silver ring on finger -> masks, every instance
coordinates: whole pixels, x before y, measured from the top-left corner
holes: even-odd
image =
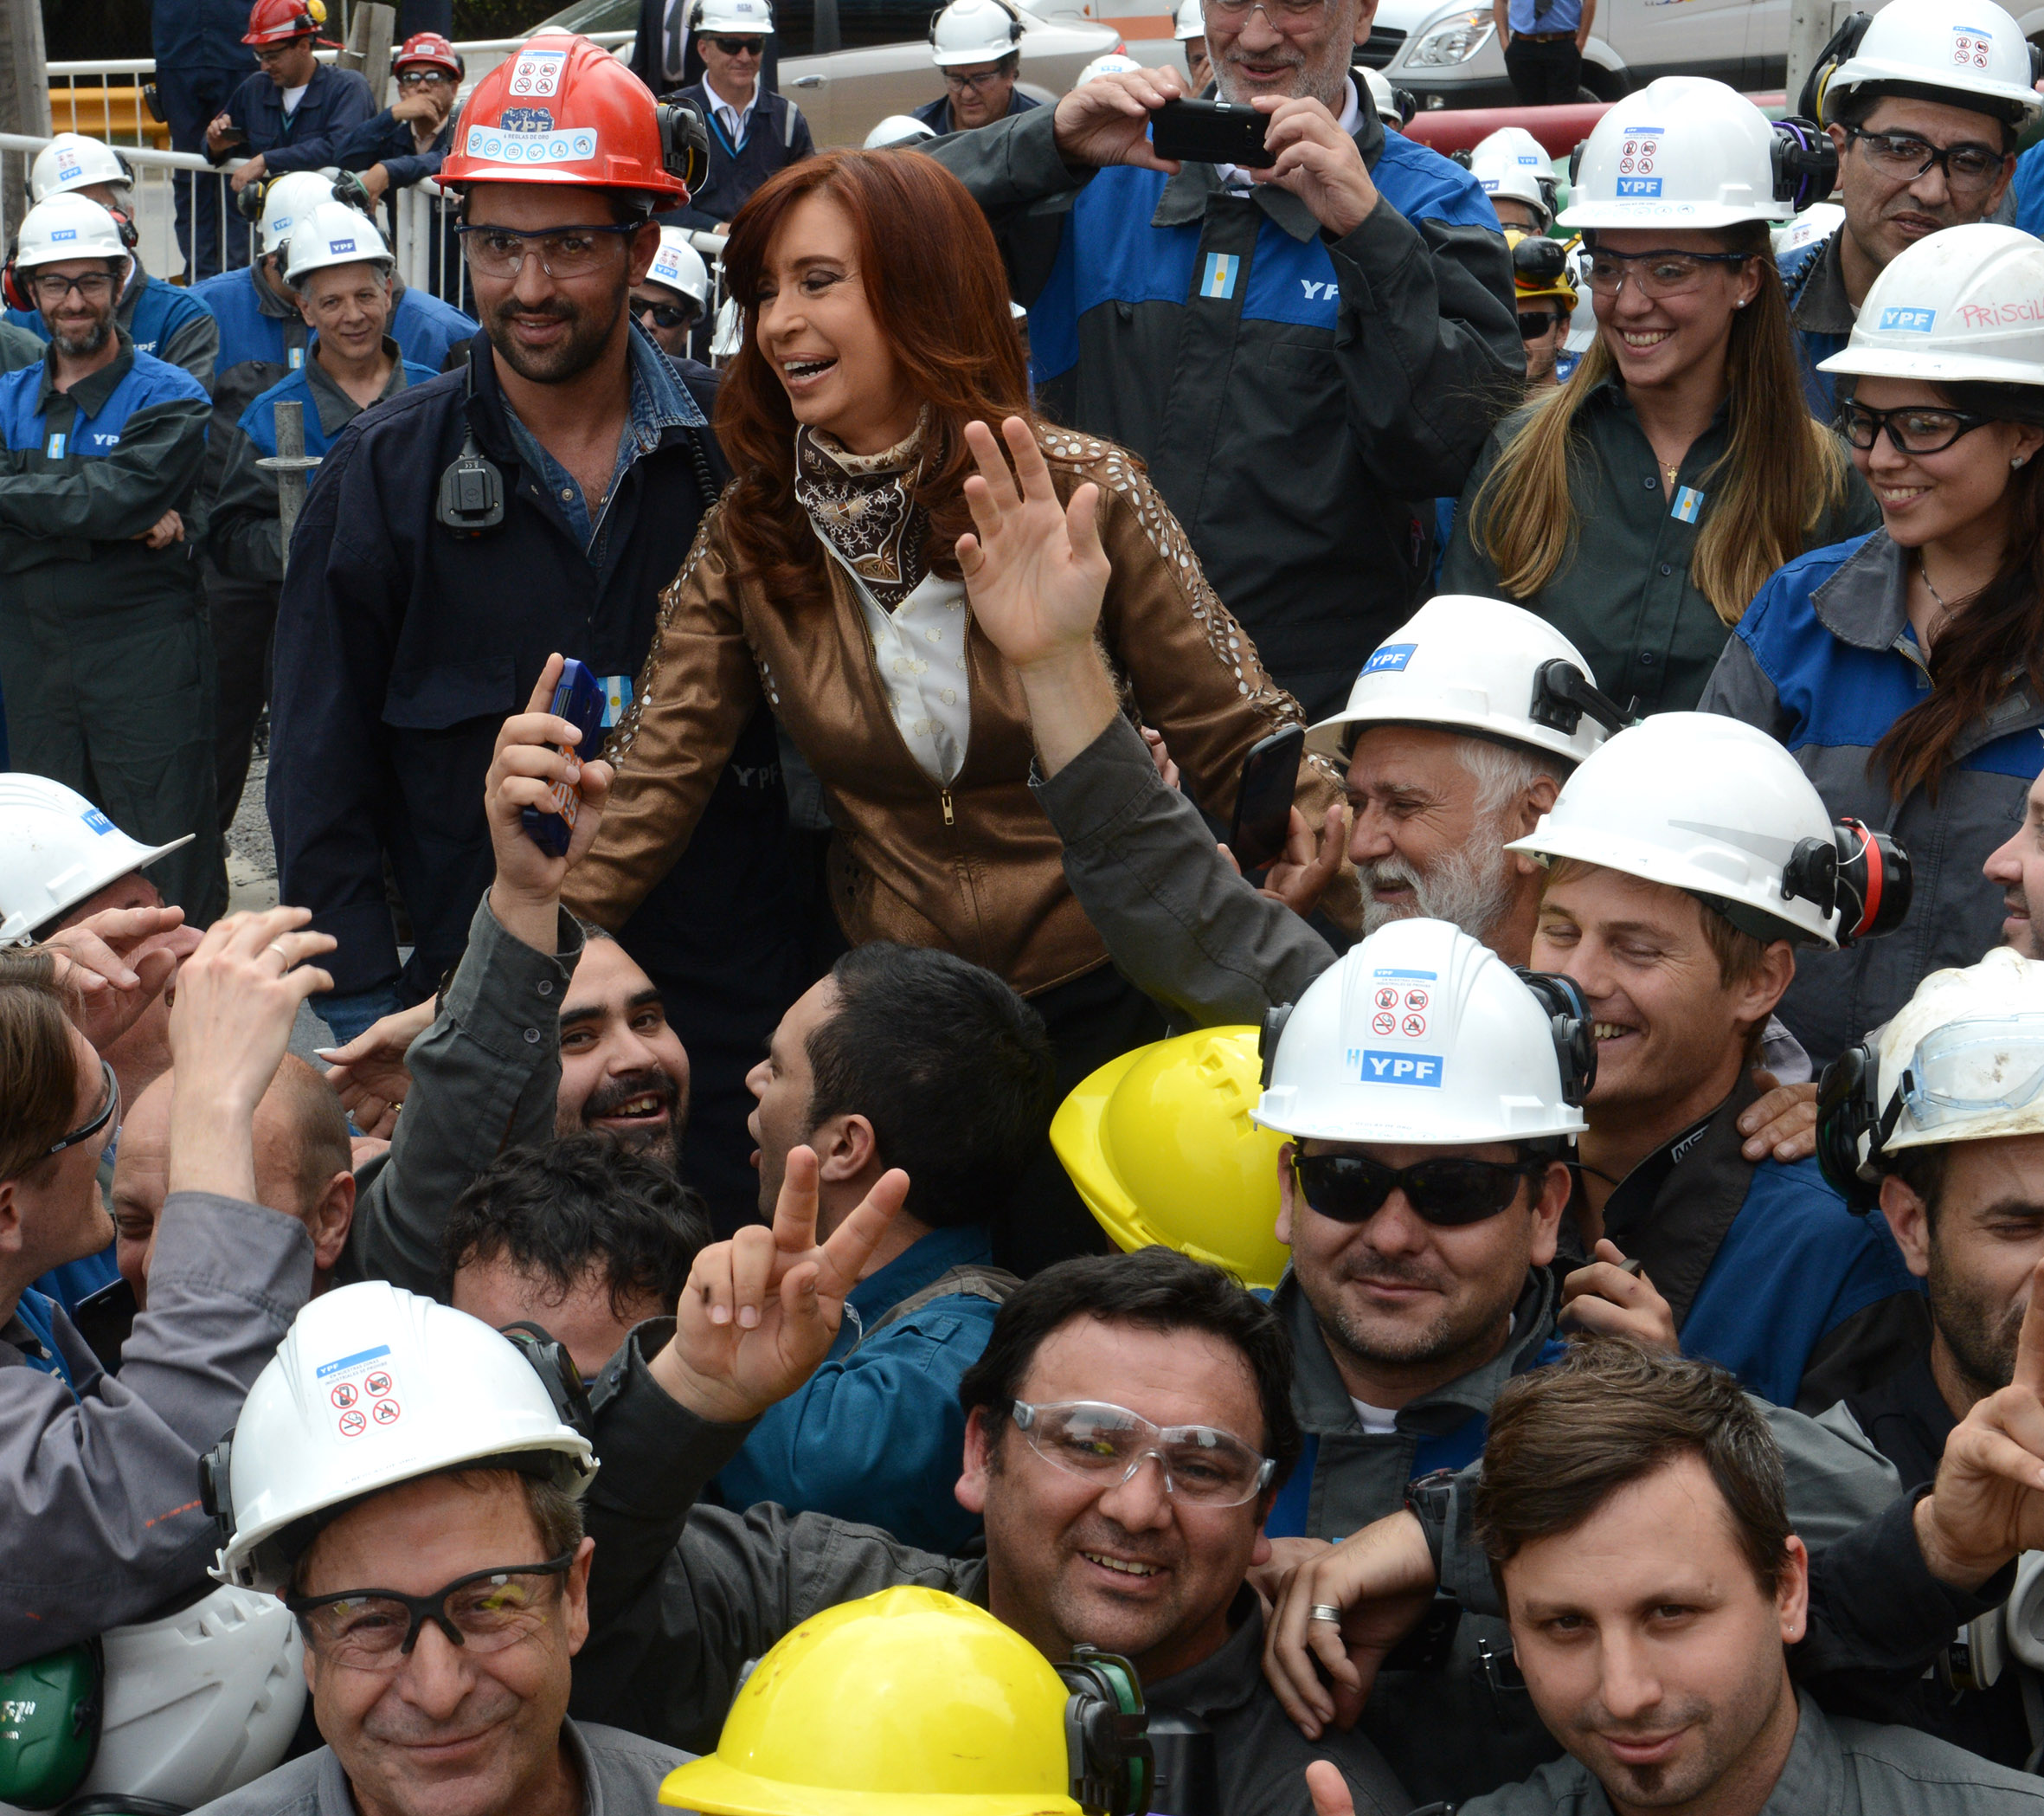
[[[1327,1604],[1316,1604],[1312,1606],[1309,1619],[1314,1622],[1325,1622],[1339,1625],[1342,1619],[1342,1611],[1335,1606]]]
[[[269,942],[266,949],[275,952],[283,959],[286,971],[292,969],[293,962],[290,955],[278,941]]]

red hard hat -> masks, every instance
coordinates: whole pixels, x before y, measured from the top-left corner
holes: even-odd
[[[529,40],[478,82],[459,119],[453,145],[437,176],[442,187],[481,182],[564,184],[641,191],[686,201],[688,188],[665,157],[661,115],[652,92],[622,62],[585,37],[549,31]]]
[[[326,10],[322,0],[256,0],[249,16],[248,29],[241,42],[246,45],[259,46],[282,42],[301,36],[316,35],[326,22]]]
[[[440,34],[423,30],[407,39],[394,56],[392,66],[395,70],[410,65],[427,65],[442,69],[459,79],[463,73],[463,61],[451,42]]]

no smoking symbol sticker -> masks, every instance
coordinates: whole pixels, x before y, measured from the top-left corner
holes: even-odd
[[[1387,1011],[1379,1013],[1372,1019],[1372,1031],[1380,1035],[1390,1035],[1397,1026],[1395,1015]]]
[[[400,1416],[400,1408],[395,1401],[386,1399],[377,1401],[372,1410],[373,1416],[379,1424],[387,1426],[395,1422]]]
[[[357,1391],[351,1384],[344,1383],[334,1387],[330,1396],[333,1404],[337,1407],[344,1409],[354,1405],[357,1398]]]
[[[344,1413],[337,1422],[340,1433],[344,1438],[360,1435],[366,1430],[366,1421],[363,1414],[357,1410]]]
[[[392,1378],[389,1373],[380,1371],[367,1376],[364,1384],[364,1390],[372,1396],[389,1395],[392,1388]]]

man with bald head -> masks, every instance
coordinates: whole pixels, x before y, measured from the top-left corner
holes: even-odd
[[[253,1124],[257,1202],[298,1219],[305,1227],[314,1249],[313,1294],[329,1287],[352,1229],[357,1196],[347,1119],[337,1096],[317,1070],[288,1053],[258,1105]],[[169,1137],[175,1074],[166,1070],[145,1091],[123,1117],[112,1188],[117,1263],[140,1309],[146,1309],[148,1269],[167,1188]]]

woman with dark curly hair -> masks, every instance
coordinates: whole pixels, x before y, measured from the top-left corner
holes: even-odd
[[[717,430],[737,473],[666,594],[635,699],[606,753],[618,769],[601,837],[569,884],[575,911],[615,928],[676,860],[741,729],[762,699],[822,783],[833,826],[829,898],[845,938],[942,946],[999,973],[1042,1012],[1059,1053],[1061,1085],[1162,1030],[1155,1009],[1119,976],[1064,880],[1060,840],[1029,792],[1033,746],[1018,675],[972,621],[956,544],[973,526],[963,484],[975,468],[964,428],[1019,417],[1030,425],[1061,499],[1095,486],[1098,535],[1110,569],[1099,632],[1131,712],[1162,733],[1191,792],[1218,817],[1230,813],[1242,760],[1253,744],[1302,714],[1263,670],[1252,642],[1205,583],[1185,533],[1126,451],[1035,417],[998,248],[980,211],[954,177],[920,154],[841,151],[793,165],[765,184],[733,220],[723,267],[744,316],[744,340],[717,403]],[[1301,770],[1299,802],[1312,825],[1341,792],[1333,770],[1310,762]],[[1089,1228],[1075,1206],[1068,1247]]]

